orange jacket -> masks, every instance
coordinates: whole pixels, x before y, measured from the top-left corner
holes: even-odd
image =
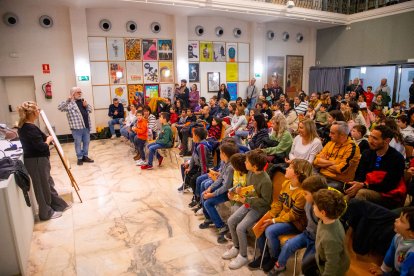
[[[137,135],[138,138],[142,140],[147,140],[148,138],[148,120],[143,117],[140,121],[137,120],[135,127],[136,127],[135,131]]]

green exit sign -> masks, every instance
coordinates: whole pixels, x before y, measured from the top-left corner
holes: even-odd
[[[78,76],[78,81],[89,81],[90,77],[89,79],[89,76]]]
[[[262,75],[259,73],[255,73],[255,77],[257,78],[261,78]]]

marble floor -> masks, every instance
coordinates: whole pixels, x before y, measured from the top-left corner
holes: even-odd
[[[246,267],[233,271],[229,270],[227,261],[221,260],[221,255],[231,243],[222,246],[216,242],[216,231],[212,228],[201,231],[198,226],[204,218],[195,215],[187,206],[191,198],[189,193],[183,194],[176,191],[181,182],[178,166],[174,157],[172,162],[167,157],[159,169],[156,165],[153,171],[141,171],[132,160],[133,154],[125,143],[117,139],[92,141],[89,156],[96,160],[93,164],[76,165],[73,144],[62,144],[63,148],[72,165],[72,172],[80,188],[81,204],[73,191],[74,204],[72,208],[64,213],[62,218],[36,223],[32,240],[29,267],[30,275],[265,275],[260,271],[251,272]],[[70,191],[69,180],[55,151],[51,151],[52,172],[58,191]],[[250,248],[250,259],[254,249]]]

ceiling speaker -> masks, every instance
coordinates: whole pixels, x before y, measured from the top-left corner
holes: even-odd
[[[159,33],[161,31],[161,27],[160,23],[156,22],[153,22],[150,27],[152,32],[155,33]]]
[[[275,33],[273,31],[269,30],[267,33],[267,39],[269,40],[273,40],[275,36]]]
[[[107,31],[111,30],[112,24],[108,19],[102,19],[99,23],[99,25],[100,29],[107,32]]]
[[[6,12],[8,13],[3,14],[3,21],[5,25],[10,26],[14,26],[18,24],[19,20],[18,16],[15,14],[11,12]]]
[[[296,37],[296,41],[299,43],[301,43],[302,42],[304,38],[302,33],[298,33]]]
[[[44,15],[39,18],[39,24],[44,28],[51,28],[53,25],[53,20],[50,16],[46,15]]]
[[[239,38],[242,34],[242,32],[240,28],[234,28],[233,33],[236,38]]]
[[[219,26],[215,28],[215,32],[217,37],[221,37],[224,33],[224,31],[222,27],[220,26]]]
[[[134,21],[128,21],[126,24],[126,26],[127,32],[131,32],[132,33],[136,31],[137,29],[137,23]]]
[[[204,34],[204,28],[202,26],[198,25],[197,27],[196,25],[195,31],[196,35],[201,36]]]
[[[288,32],[283,32],[282,36],[282,40],[284,41],[288,41],[290,36]]]

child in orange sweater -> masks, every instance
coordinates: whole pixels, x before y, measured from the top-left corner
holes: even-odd
[[[134,143],[136,148],[140,155],[140,159],[136,161],[136,166],[146,165],[145,156],[145,152],[144,150],[145,144],[148,138],[148,121],[143,116],[143,112],[139,110],[138,110],[136,115],[137,119],[136,125],[131,129],[137,134],[134,138]]]

